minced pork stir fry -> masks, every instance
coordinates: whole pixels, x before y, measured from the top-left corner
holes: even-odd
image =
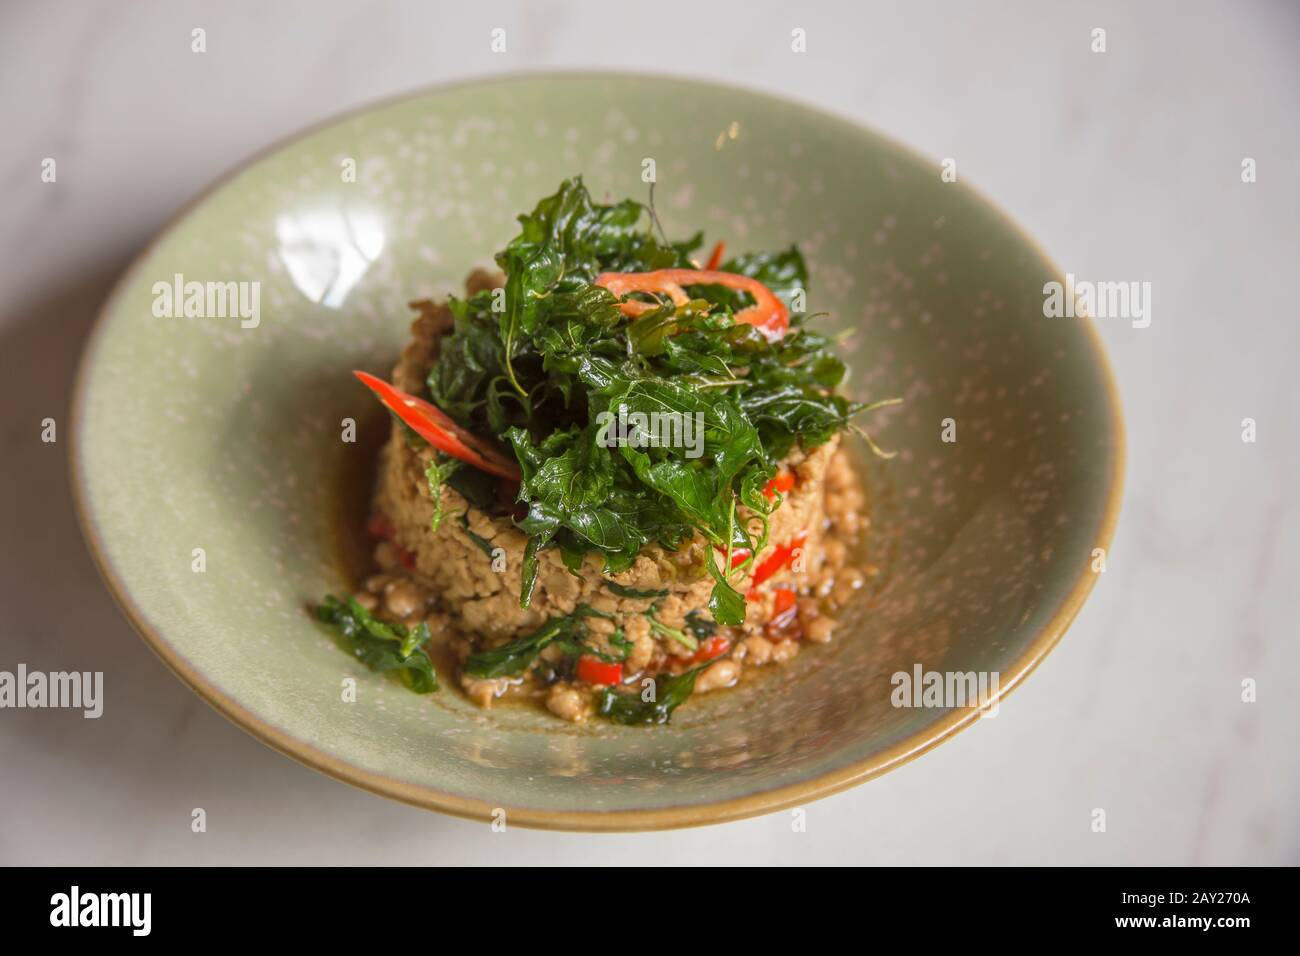
[[[355,374],[395,416],[383,453],[371,519],[376,570],[359,593],[345,599],[329,596],[316,610],[350,652],[375,671],[394,671],[413,692],[438,690],[438,660],[473,700],[485,707],[504,697],[534,698],[565,719],[603,718],[623,724],[663,723],[690,694],[736,684],[743,666],[789,660],[803,641],[829,641],[836,611],[870,573],[849,560],[863,526],[865,498],[838,438],[850,428],[880,452],[852,418],[891,400],[864,406],[836,393],[846,373],[833,340],[814,331],[790,308],[807,294],[807,273],[798,249],[725,258],[721,242],[700,267],[701,234],[677,243],[664,239],[652,209],[632,200],[600,205],[576,177],[520,218],[521,231],[495,258],[501,272],[475,271],[463,299],[412,303],[419,316],[390,383],[361,371]]]

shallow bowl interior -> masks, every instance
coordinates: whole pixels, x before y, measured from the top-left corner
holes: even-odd
[[[516,824],[601,829],[643,828],[715,822],[805,801],[889,769],[976,718],[972,710],[891,706],[891,674],[914,670],[996,672],[1005,693],[1053,646],[1090,588],[1092,551],[1107,544],[1116,517],[1122,437],[1107,365],[1085,320],[1044,318],[1043,287],[1057,271],[1016,227],[964,184],[943,182],[937,165],[847,121],[763,95],[678,79],[584,75],[519,78],[427,92],[356,114],[296,139],[240,170],[183,214],[134,265],[111,299],[88,347],[76,401],[74,480],[88,537],[109,583],[148,642],[197,692],[262,739],[319,769],[396,798],[481,818],[502,807]],[[354,367],[388,370],[408,331],[407,300],[452,291],[513,234],[515,216],[577,172],[597,195],[647,197],[646,162],[653,159],[658,213],[670,235],[703,230],[738,251],[800,244],[813,268],[808,310],[848,336],[856,395],[907,400],[868,422],[882,445],[901,451],[894,461],[870,463],[874,557],[884,573],[849,612],[834,644],[809,649],[778,674],[691,702],[664,728],[573,726],[525,709],[479,711],[453,691],[422,698],[366,672],[339,651],[304,611],[307,604],[344,585],[337,538],[345,481],[372,449],[340,440],[344,419],[372,416],[371,398],[346,374]],[[157,317],[155,284],[183,281],[258,282],[260,319]],[[356,702],[343,700],[344,678],[357,678]]]

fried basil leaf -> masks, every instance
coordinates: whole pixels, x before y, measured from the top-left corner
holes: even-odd
[[[337,643],[373,671],[395,673],[410,690],[422,694],[438,690],[438,679],[430,658],[423,648],[430,636],[426,625],[422,622],[414,628],[408,629],[401,625],[382,623],[353,598],[343,601],[330,594],[315,610],[316,618],[334,627]]]

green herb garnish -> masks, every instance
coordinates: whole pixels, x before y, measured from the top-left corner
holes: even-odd
[[[709,606],[718,624],[740,624],[746,602],[732,583],[731,551],[742,547],[757,555],[766,542],[766,516],[773,506],[761,492],[797,441],[806,450],[826,442],[867,406],[834,394],[846,374],[833,341],[806,328],[807,316],[795,315],[785,336],[770,343],[759,330],[731,317],[749,304],[747,294],[711,284],[687,289],[691,301],[677,308],[669,301],[630,320],[620,312],[618,298],[593,282],[600,273],[695,267],[691,259],[703,236],[671,243],[655,232],[640,202],[595,203],[577,177],[520,217],[520,232],[496,258],[507,277],[503,297],[491,290],[448,303],[455,322],[427,379],[431,399],[469,432],[509,442],[523,474],[517,500],[527,509],[515,524],[530,537],[522,569],[521,606],[529,606],[542,551],[559,547],[566,566],[575,571],[589,552],[600,555],[607,576],[627,570],[644,547],[655,542],[671,550],[698,533],[707,541],[714,587]],[[601,415],[666,413],[703,425],[701,441],[646,445],[607,441]],[[721,269],[759,279],[786,302],[807,286],[807,269],[797,248],[734,258]],[[491,488],[473,486],[466,477],[480,473],[467,467],[450,476],[452,488],[464,483],[486,509]],[[725,570],[718,568],[713,549],[726,552]]]
[[[431,532],[437,532],[444,516],[442,493],[442,485],[464,464],[460,460],[447,456],[437,455],[429,462],[425,473],[428,486],[434,505],[434,513],[431,520],[430,528]]]
[[[716,632],[717,628],[715,623],[703,617],[698,609],[686,613],[685,620],[687,629],[699,640],[705,640]]]
[[[514,677],[523,674],[543,650],[554,642],[566,644],[570,653],[591,652],[586,645],[587,630],[583,619],[591,616],[610,617],[603,613],[582,604],[570,615],[553,618],[536,630],[496,648],[473,654],[467,659],[464,670],[472,676],[484,678]]]
[[[423,694],[438,690],[438,680],[430,658],[422,646],[431,638],[425,622],[409,629],[399,624],[389,624],[379,621],[353,598],[343,601],[330,594],[314,611],[318,619],[333,626],[342,646],[370,669],[377,672],[396,672],[404,684],[412,691]]]
[[[655,599],[667,596],[670,592],[666,589],[659,590],[653,589],[640,589],[624,586],[609,580],[603,581],[608,590],[617,596],[635,599]]]
[[[673,711],[690,696],[694,689],[697,676],[704,667],[697,667],[677,675],[669,676],[661,675],[654,679],[654,686],[637,693],[626,693],[607,688],[602,692],[597,712],[616,724],[662,724],[668,722]],[[644,697],[648,690],[652,699],[647,701]]]
[[[647,613],[646,616],[653,631],[666,637],[678,643],[692,651],[698,650],[698,642],[695,637],[680,630],[663,624],[653,617],[652,613]]]
[[[580,638],[575,640],[558,640],[555,644],[564,650],[565,654],[571,656],[588,655],[607,663],[620,663],[626,660],[632,649],[632,643],[627,640],[622,630],[617,628],[609,637],[608,641],[615,653],[606,652]]]
[[[460,517],[459,522],[463,531],[470,540],[474,544],[490,558],[494,557],[494,547],[491,542],[470,530],[468,512],[464,512]]]

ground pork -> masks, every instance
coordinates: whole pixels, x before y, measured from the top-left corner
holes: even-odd
[[[374,505],[389,532],[376,547],[376,561],[383,574],[376,591],[366,588],[369,605],[388,618],[411,622],[432,610],[462,661],[472,651],[503,644],[585,604],[614,618],[591,618],[594,639],[605,642],[619,628],[631,646],[623,666],[626,676],[690,666],[696,653],[652,627],[646,612],[668,628],[683,629],[692,611],[710,619],[707,605],[714,582],[707,572],[707,543],[699,536],[672,552],[656,544],[645,547],[629,569],[608,579],[628,588],[667,592],[656,598],[624,598],[609,591],[599,556],[589,553],[578,575],[568,570],[556,549],[539,553],[539,572],[530,607],[520,609],[521,571],[526,538],[506,516],[493,517],[472,506],[449,485],[441,489],[443,517],[436,531],[430,528],[436,507],[424,473],[434,450],[410,445],[403,429],[395,425],[383,451]],[[843,575],[852,538],[862,530],[865,499],[837,437],[807,453],[797,447],[782,464],[797,480],[769,521],[769,544],[747,573],[732,580],[743,593],[750,589],[752,572],[779,549],[797,545],[783,566],[750,595],[746,625],[727,635],[727,655],[700,672],[697,692],[735,684],[743,667],[788,660],[798,653],[801,635],[817,643],[828,641],[835,621],[817,610],[824,601],[834,606],[862,584],[861,571]],[[417,301],[411,338],[392,374],[396,387],[419,395],[437,358],[440,339],[453,323],[447,307]],[[484,707],[515,689],[533,692],[553,714],[582,721],[593,712],[591,688],[568,679],[529,688],[528,681],[483,681],[463,676],[460,683],[469,696]],[[777,590],[785,587],[803,593],[797,611],[783,616],[807,623],[774,632],[772,622]],[[478,270],[466,281],[469,292],[499,286],[503,276]]]

